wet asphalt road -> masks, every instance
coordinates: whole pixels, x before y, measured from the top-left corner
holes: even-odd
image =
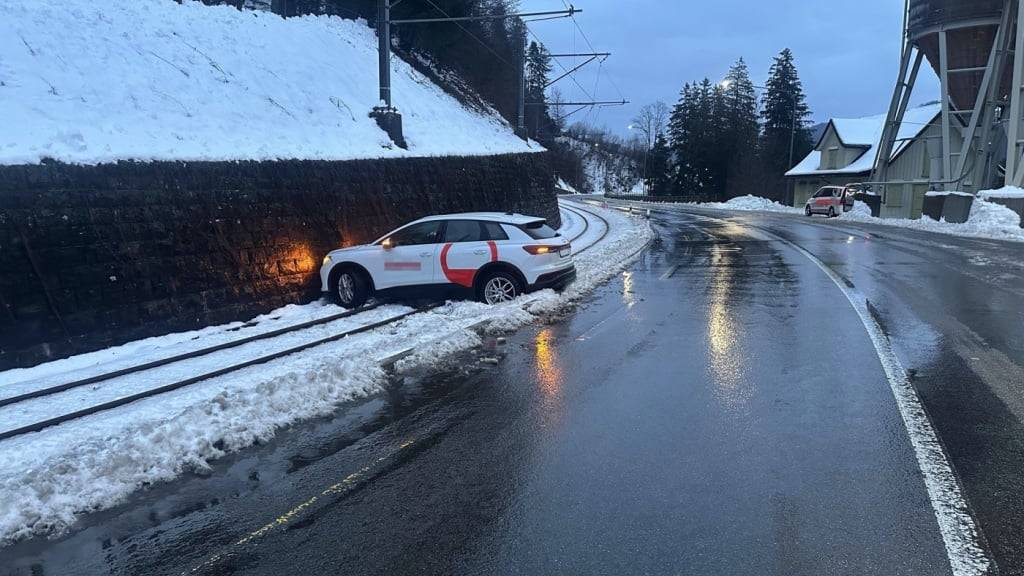
[[[407,376],[386,394],[346,408],[335,417],[293,428],[272,442],[218,462],[212,472],[148,489],[123,506],[87,517],[76,532],[58,541],[30,541],[0,551],[0,574],[780,574],[950,574],[948,560],[915,456],[876,354],[860,321],[831,280],[805,257],[781,243],[767,240],[752,227],[763,227],[808,249],[868,296],[932,417],[1002,574],[1024,574],[1024,431],[1024,258],[1018,245],[766,214],[706,213],[712,221],[681,212],[653,215],[659,238],[642,259],[563,321],[522,330],[503,344],[457,360],[443,373]],[[502,356],[496,367],[478,360]]]

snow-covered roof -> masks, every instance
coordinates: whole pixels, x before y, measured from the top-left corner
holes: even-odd
[[[0,3],[0,123],[0,164],[38,163],[45,157],[83,165],[121,160],[231,160],[306,159],[337,160],[386,157],[501,154],[542,150],[517,138],[510,126],[495,113],[479,113],[465,107],[398,57],[392,59],[393,102],[402,112],[408,151],[394,146],[368,113],[379,104],[377,38],[365,22],[313,16],[284,19],[270,13],[168,0],[35,0]]]
[[[814,150],[785,176],[800,176],[838,174],[860,174],[869,172],[874,168],[887,114],[853,119],[831,119],[821,139],[832,129],[844,146],[854,148],[863,148],[864,152],[852,164],[836,169],[819,169],[821,162],[821,150]],[[907,110],[897,136],[898,140],[891,157],[896,158],[909,143],[908,139],[916,137],[930,125],[941,112],[941,105],[933,104]]]

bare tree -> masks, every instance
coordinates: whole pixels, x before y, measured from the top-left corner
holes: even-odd
[[[550,106],[550,113],[555,130],[557,135],[561,135],[564,131],[566,127],[566,122],[567,114],[564,104],[565,100],[562,92],[557,87],[551,89],[548,99]]]
[[[631,128],[638,130],[644,135],[646,143],[648,149],[653,147],[655,142],[660,135],[664,134],[671,111],[667,104],[660,100],[653,103],[644,105],[633,119]]]

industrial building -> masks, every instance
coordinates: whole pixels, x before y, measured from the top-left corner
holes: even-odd
[[[802,207],[809,197],[823,186],[837,186],[860,185],[869,181],[877,160],[887,114],[862,118],[848,119],[834,118],[829,121],[811,153],[785,175],[793,182],[793,206]],[[889,174],[902,183],[889,186],[881,207],[881,216],[889,218],[917,218],[921,216],[925,194],[930,188],[930,178],[939,159],[936,146],[928,147],[928,142],[936,142],[941,133],[941,112],[939,104],[930,104],[906,111],[898,133],[899,144],[890,153]]]
[[[885,197],[885,204],[892,204],[891,194],[905,194],[909,185],[916,195],[926,174],[927,189],[974,192],[1024,183],[1024,164],[1022,160],[1024,59],[1014,58],[1014,54],[1024,52],[1024,28],[1018,25],[1024,14],[1024,0],[906,0],[903,48],[899,71],[870,178],[870,188]],[[924,131],[908,137],[903,127],[906,116],[912,113],[909,104],[925,60],[933,68],[941,83],[938,119]],[[899,149],[913,148],[916,142],[924,142],[931,161],[916,179],[900,162]]]

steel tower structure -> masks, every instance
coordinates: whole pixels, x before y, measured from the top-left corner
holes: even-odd
[[[882,189],[889,183],[888,165],[893,151],[901,144],[898,134],[923,62],[927,60],[939,77],[941,86],[941,136],[929,144],[941,166],[931,176],[931,188],[974,191],[1004,184],[1024,185],[1024,117],[1024,58],[1013,57],[1024,49],[1024,0],[905,0],[904,37],[899,75],[889,108],[879,153],[872,175],[872,185]]]

